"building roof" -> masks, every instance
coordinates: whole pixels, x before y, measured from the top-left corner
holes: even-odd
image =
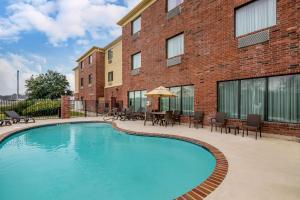
[[[77,58],[76,62],[80,62],[81,61],[85,58],[90,55],[95,51],[99,51],[104,52],[104,49],[99,47],[94,46],[85,53],[78,59]]]
[[[122,40],[122,36],[119,36],[119,37],[104,47],[105,51],[106,50],[110,48]]]
[[[139,15],[147,8],[155,2],[158,0],[142,0],[138,5],[134,7],[131,11],[120,20],[119,20],[117,24],[121,26],[127,25],[126,24],[134,19]]]

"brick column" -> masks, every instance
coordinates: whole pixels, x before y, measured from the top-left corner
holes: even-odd
[[[70,118],[70,101],[69,96],[64,96],[66,95],[62,96],[61,97],[61,118],[63,119]]]

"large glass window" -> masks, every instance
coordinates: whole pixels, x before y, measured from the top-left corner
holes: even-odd
[[[236,36],[240,36],[249,33],[265,28],[275,25],[276,25],[276,1],[278,0],[256,0],[236,10]]]
[[[170,110],[174,111],[176,110],[181,111],[183,115],[191,115],[194,111],[194,86],[190,85],[191,86],[178,86],[169,88],[172,93],[176,94],[176,97],[166,98],[160,98],[160,107],[161,111],[165,111]]]
[[[230,118],[237,118],[246,119],[248,114],[260,114],[263,120],[270,121],[287,122],[296,123],[300,123],[300,73],[295,75],[279,76],[274,77],[251,79],[232,81],[220,82],[218,86],[218,111],[227,113]]]
[[[128,107],[135,109],[134,108],[134,99],[135,101],[134,96],[134,92],[129,92],[128,97],[129,102],[128,103]]]
[[[218,102],[218,108],[220,112],[226,112],[228,116],[229,117],[234,118],[238,118],[238,81],[229,81],[225,82],[220,82],[218,86],[218,91],[219,95]]]
[[[138,53],[133,55],[132,58],[132,69],[137,69],[141,67],[141,52]]]
[[[182,89],[182,114],[185,115],[191,115],[194,111],[194,86],[183,86]]]
[[[300,75],[294,75],[274,77],[269,78],[268,89],[268,117],[270,121],[280,121],[285,122],[300,123]]]
[[[145,96],[146,92],[146,90],[142,90],[144,91],[132,91],[128,93],[128,106],[133,109],[134,112],[138,111],[141,107],[145,109],[146,109],[146,105],[147,97]]]
[[[183,3],[184,0],[168,0],[168,6],[167,4],[168,11],[170,11],[178,6]]]
[[[162,111],[166,111],[170,110],[169,107],[169,98],[167,97],[163,97],[161,98],[160,99],[160,110]]]
[[[167,57],[170,58],[178,56],[184,54],[184,34],[180,34],[167,40]]]
[[[175,110],[179,110],[180,112],[181,108],[181,87],[171,87],[170,90],[172,93],[176,94],[176,97],[170,98],[170,110],[174,111]]]
[[[265,103],[266,81],[265,77],[260,79],[254,79],[242,80],[241,83],[241,95],[240,93],[241,102],[240,106],[241,116],[239,116],[243,119],[246,119],[248,114],[260,114],[263,120],[264,115]]]
[[[141,17],[139,17],[133,21],[132,24],[132,34],[134,34],[140,31],[141,29]]]

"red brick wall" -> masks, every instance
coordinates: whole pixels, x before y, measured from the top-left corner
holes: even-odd
[[[96,51],[91,55],[93,56],[93,60],[92,64],[89,64],[89,57],[86,57],[83,61],[83,70],[79,69],[79,82],[81,78],[84,78],[84,85],[82,89],[80,86],[78,95],[80,100],[82,96],[85,100],[96,100],[100,97],[104,97],[104,83],[105,85],[104,78],[104,55],[106,55],[102,52]],[[88,81],[88,78],[89,74],[92,74],[92,83],[89,87]]]
[[[131,35],[131,22],[123,27],[123,84],[122,95],[127,106],[127,91],[134,90],[152,89],[161,85],[170,86],[195,84],[195,110],[205,111],[205,123],[208,124],[211,117],[215,115],[217,108],[217,81],[277,75],[284,74],[300,73],[300,51],[299,47],[300,29],[300,1],[292,0],[277,0],[277,25],[270,28],[270,41],[241,49],[237,49],[237,40],[235,36],[234,13],[235,8],[250,0],[230,0],[226,1],[218,0],[206,1],[192,0],[184,1],[182,14],[169,20],[166,19],[166,0],[159,0],[142,13],[142,30],[139,38],[134,41]],[[185,52],[182,64],[167,68],[166,63],[166,39],[171,37],[184,31],[185,41]],[[290,128],[288,124],[272,123],[268,122],[263,131],[282,134],[299,136],[300,128]],[[142,51],[142,65],[139,75],[131,76],[131,54]]]
[[[113,87],[107,88],[105,90],[105,103],[109,103],[109,107],[111,108],[111,97],[116,97],[116,101],[119,102],[119,101],[123,101],[123,105],[125,103],[124,100],[125,98],[126,100],[127,96],[128,95],[124,96],[124,92],[122,92],[122,86],[115,86],[117,87]]]
[[[61,118],[63,119],[70,118],[70,103],[69,99],[70,100],[69,96],[61,96]]]

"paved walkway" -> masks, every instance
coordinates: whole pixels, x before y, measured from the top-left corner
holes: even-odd
[[[217,189],[206,198],[212,200],[251,200],[255,199],[260,200],[296,200],[300,199],[300,143],[272,138],[260,138],[256,141],[252,134],[247,137],[235,136],[232,134],[220,134],[220,132],[212,132],[208,129],[200,129],[189,128],[185,125],[170,127],[153,126],[149,124],[144,127],[142,121],[115,121],[120,128],[137,131],[174,134],[198,139],[213,145],[223,152],[228,160],[229,164],[229,170],[225,179]],[[9,127],[0,127],[0,134],[10,131],[36,125],[60,122],[77,121],[101,120],[101,118],[78,118],[74,119],[62,120],[57,119],[47,120],[40,120],[33,124],[20,124]]]

